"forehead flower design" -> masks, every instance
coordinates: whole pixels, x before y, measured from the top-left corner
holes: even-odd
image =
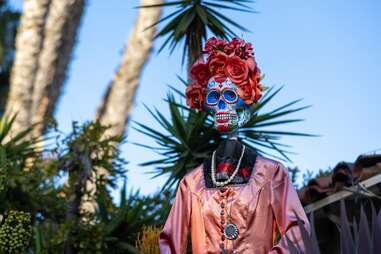
[[[246,43],[243,39],[233,38],[229,43],[229,41],[212,37],[206,43],[203,51],[205,59],[201,58],[193,64],[190,71],[191,81],[186,90],[187,105],[195,109],[202,111],[206,110],[206,98],[208,90],[208,84],[211,79],[218,83],[222,83],[228,79],[236,86],[236,91],[239,97],[249,106],[261,99],[263,88],[260,83],[261,75],[260,70],[257,66],[253,52],[253,48],[251,43]]]

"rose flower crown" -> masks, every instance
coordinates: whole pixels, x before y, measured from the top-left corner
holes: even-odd
[[[211,78],[220,83],[229,78],[231,82],[235,83],[237,87],[237,92],[240,98],[248,105],[255,103],[261,98],[264,88],[260,83],[262,78],[260,70],[257,65],[254,57],[253,48],[251,43],[246,43],[243,39],[233,38],[230,42],[226,40],[213,37],[208,39],[203,50],[203,56],[194,63],[190,69],[191,81],[186,90],[187,105],[200,111],[205,111],[205,101],[208,83]]]

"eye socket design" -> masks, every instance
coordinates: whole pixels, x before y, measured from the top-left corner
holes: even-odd
[[[206,104],[211,105],[216,105],[218,102],[220,98],[220,92],[215,90],[210,91],[207,95],[206,102]]]
[[[223,96],[226,102],[231,103],[235,103],[237,101],[238,97],[238,96],[235,91],[230,89],[227,89],[223,91]]]

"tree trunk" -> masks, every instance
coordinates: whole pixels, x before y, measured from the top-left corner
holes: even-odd
[[[31,116],[31,123],[41,123],[35,127],[34,134],[38,136],[43,134],[49,119],[53,114],[66,77],[66,71],[71,58],[72,53],[75,42],[78,29],[85,5],[85,0],[52,0],[45,28],[45,37],[42,50],[40,55],[38,69],[34,83],[32,111]]]
[[[30,109],[32,105],[32,99],[33,83],[35,79],[35,75],[38,65],[38,59],[41,49],[44,36],[44,29],[45,19],[49,9],[50,0],[25,0],[21,19],[16,38],[16,53],[14,63],[11,72],[10,90],[6,107],[6,114],[11,115],[18,113],[17,117],[12,127],[11,133],[16,133],[26,128],[30,127]]]
[[[145,29],[159,20],[161,12],[161,8],[140,8],[133,30],[130,35],[123,56],[122,61],[111,83],[108,88],[101,105],[96,115],[96,120],[99,120],[101,124],[113,126],[105,132],[105,136],[112,136],[123,135],[128,121],[128,117],[133,104],[136,91],[139,84],[141,73],[144,65],[147,61],[152,49],[154,36],[157,27],[155,26],[146,30]],[[92,197],[96,191],[96,187],[93,181],[88,181],[87,186],[89,193],[83,200],[81,209],[91,213],[95,211],[96,205]],[[140,5],[150,5],[163,3],[163,0],[140,0]],[[96,174],[99,175],[108,175],[102,168],[98,168]]]
[[[161,8],[140,8],[135,26],[129,37],[128,42],[123,55],[122,61],[104,97],[102,104],[98,110],[96,117],[102,124],[112,126],[105,134],[110,136],[123,135],[129,118],[129,114],[133,105],[136,92],[139,83],[142,70],[151,52],[155,30],[155,26],[146,30],[145,29],[159,20],[161,11]],[[139,5],[150,5],[163,3],[163,0],[141,0]]]
[[[73,191],[72,196],[68,202],[65,217],[66,221],[70,223],[76,223],[75,226],[70,226],[68,230],[66,238],[64,242],[64,254],[74,254],[79,252],[74,246],[77,223],[81,223],[81,201],[84,197],[86,192],[86,183],[90,178],[92,174],[93,168],[92,162],[90,156],[87,152],[83,152],[81,146],[80,148],[78,144],[73,146],[73,152],[78,157],[79,165],[75,165],[74,167],[69,169],[69,181],[72,183],[71,188]]]

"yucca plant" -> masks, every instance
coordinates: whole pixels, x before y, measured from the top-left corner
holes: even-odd
[[[99,209],[98,213],[99,219],[104,228],[101,233],[102,245],[102,250],[105,252],[112,251],[112,253],[140,253],[136,245],[136,241],[139,233],[146,227],[151,226],[155,226],[163,224],[166,216],[170,208],[170,204],[168,200],[168,194],[164,193],[157,193],[151,196],[142,196],[138,191],[130,192],[127,196],[126,187],[126,180],[120,193],[120,204],[109,207],[105,207],[104,196],[98,196],[98,205]]]
[[[232,10],[244,12],[253,12],[252,8],[248,5],[254,1],[248,0],[177,0],[166,2],[162,4],[140,6],[140,8],[174,7],[174,11],[161,19],[147,29],[161,23],[166,22],[163,28],[157,32],[155,38],[166,37],[165,41],[160,48],[159,52],[167,46],[169,46],[171,53],[181,41],[184,43],[183,54],[183,63],[186,56],[188,57],[188,67],[199,57],[202,51],[202,44],[207,39],[208,31],[218,37],[227,39],[236,35],[231,28],[237,28],[243,31],[249,31],[244,26],[236,22],[221,12],[223,10]]]
[[[27,138],[31,133],[34,126],[30,127],[19,133],[15,133],[12,137],[10,131],[13,124],[18,114],[11,116],[4,116],[0,118],[0,145],[6,152],[8,158],[11,162],[20,166],[24,164],[26,160],[32,157],[39,155],[42,151],[41,149],[37,149],[43,140],[41,137],[33,137]]]
[[[152,110],[146,107],[155,121],[161,126],[162,132],[143,123],[135,122],[135,129],[154,140],[157,146],[149,146],[139,143],[135,144],[156,151],[162,158],[145,162],[140,165],[144,166],[153,166],[155,169],[151,172],[156,177],[169,173],[169,177],[162,189],[169,189],[181,179],[187,172],[203,162],[212,152],[217,146],[222,138],[219,132],[213,128],[213,120],[210,114],[206,112],[198,112],[189,108],[179,101],[175,100],[173,93],[169,93],[167,98],[170,115],[169,120],[157,109]],[[303,121],[303,119],[290,118],[290,115],[297,112],[308,108],[308,106],[296,106],[301,100],[295,100],[268,112],[261,113],[265,106],[280,92],[281,88],[279,88],[274,91],[274,89],[269,89],[261,100],[253,109],[252,119],[243,127],[239,131],[239,140],[244,144],[255,149],[261,154],[267,155],[284,160],[290,160],[287,154],[291,153],[289,146],[284,144],[279,141],[283,136],[298,136],[309,137],[314,135],[304,133],[281,131],[276,129],[272,130],[268,128],[278,128],[285,124]],[[184,96],[181,92],[173,88],[180,96]]]
[[[344,200],[340,200],[340,222],[338,226],[340,234],[340,254],[377,254],[381,253],[381,209],[377,213],[375,208],[371,202],[371,220],[368,219],[361,204],[360,209],[360,215],[359,224],[354,217],[351,223],[348,218]],[[315,222],[313,213],[310,214],[310,221],[311,229],[309,233],[302,222],[298,218],[298,225],[300,229],[305,249],[304,251],[298,245],[294,243],[288,238],[286,239],[289,250],[291,254],[320,254],[318,238],[315,231]],[[336,251],[332,249],[332,253],[336,253]]]
[[[11,128],[17,115],[10,116],[3,116],[0,120],[0,214],[4,212],[9,208],[20,209],[28,205],[27,198],[31,193],[30,193],[24,189],[28,187],[19,183],[26,182],[30,179],[28,173],[30,165],[29,160],[33,160],[40,156],[42,152],[39,145],[43,139],[39,138],[30,137],[33,127],[27,129],[19,133],[15,133],[12,137],[10,133]],[[29,173],[30,176],[36,173],[36,172]]]

